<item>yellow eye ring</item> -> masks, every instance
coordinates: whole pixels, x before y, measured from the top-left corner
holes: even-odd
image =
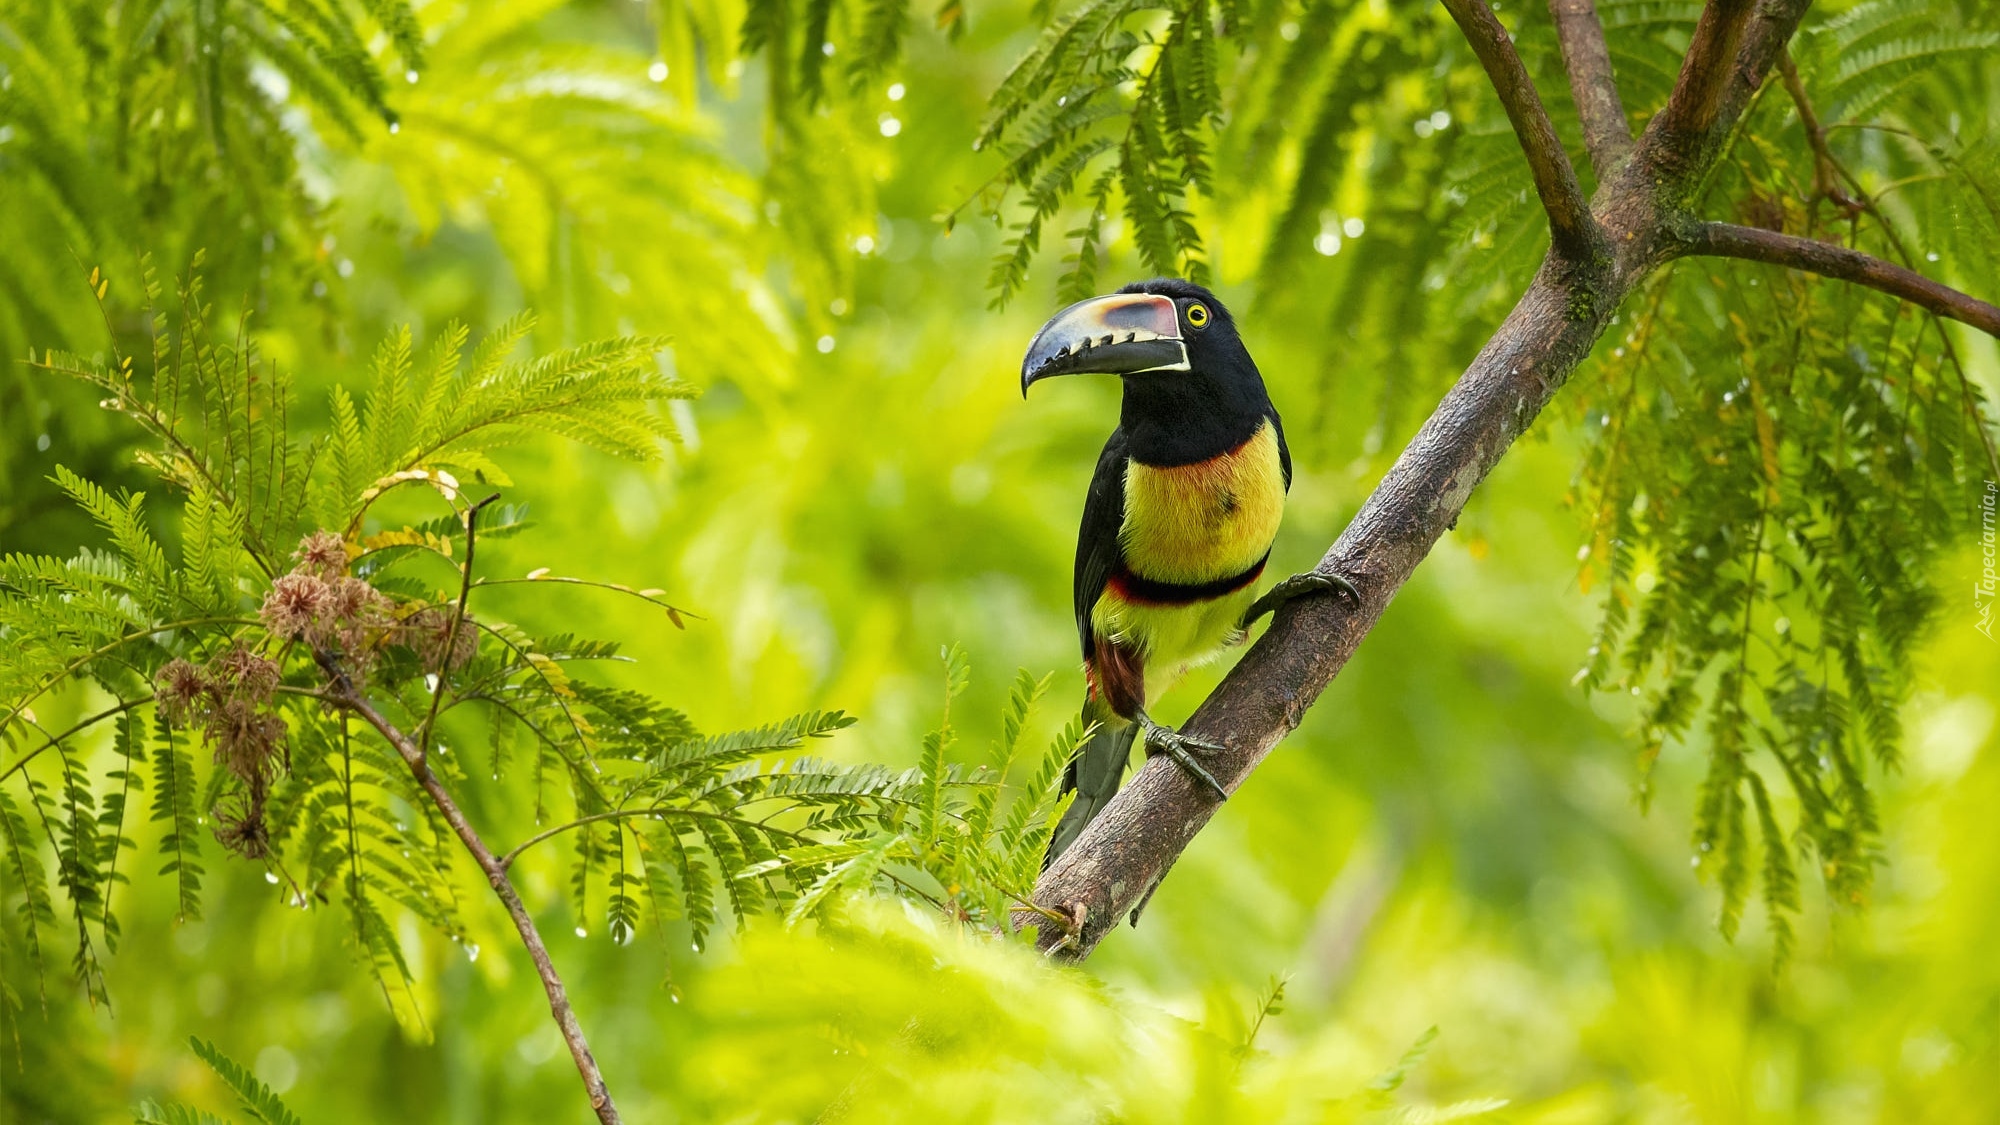
[[[1189,306],[1186,312],[1186,316],[1190,325],[1196,328],[1201,328],[1206,326],[1210,319],[1210,314],[1204,305],[1197,303]]]

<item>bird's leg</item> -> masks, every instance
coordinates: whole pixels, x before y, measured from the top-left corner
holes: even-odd
[[[1227,751],[1226,746],[1187,735],[1154,722],[1143,710],[1135,717],[1141,728],[1141,736],[1148,756],[1158,753],[1165,754],[1216,795],[1218,800],[1226,800],[1229,794],[1210,772],[1196,760],[1192,751],[1197,749],[1217,753]]]
[[[1338,592],[1347,594],[1358,604],[1362,600],[1359,592],[1351,582],[1342,576],[1310,571],[1294,575],[1278,583],[1254,602],[1244,614],[1238,627],[1246,629],[1261,617],[1276,610],[1279,606],[1296,598],[1321,595]]]

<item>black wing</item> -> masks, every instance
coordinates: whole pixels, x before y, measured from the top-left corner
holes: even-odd
[[[1292,461],[1284,435],[1282,423],[1275,408],[1270,408],[1268,416],[1274,427],[1285,488],[1288,494],[1293,474]]]
[[[1093,656],[1091,613],[1111,574],[1123,559],[1119,535],[1124,517],[1127,440],[1122,427],[1112,432],[1102,451],[1086,496],[1078,539],[1074,578],[1074,607],[1083,656],[1087,660]]]

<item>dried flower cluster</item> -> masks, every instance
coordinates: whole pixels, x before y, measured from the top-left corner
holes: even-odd
[[[254,859],[269,852],[263,810],[272,780],[290,763],[286,747],[287,726],[270,705],[280,678],[279,665],[254,651],[236,644],[199,667],[185,659],[174,659],[156,675],[156,698],[168,721],[181,726],[198,726],[218,765],[241,784],[241,792],[212,811],[217,821],[216,837],[225,847]]]
[[[364,580],[346,573],[350,554],[341,536],[323,531],[304,537],[294,555],[295,567],[275,580],[259,611],[267,630],[278,641],[304,643],[319,656],[337,657],[344,672],[358,679],[373,667],[383,644],[412,648],[427,669],[458,669],[475,656],[477,629],[447,605],[418,605],[398,620],[396,604]],[[217,762],[238,784],[212,810],[218,839],[227,848],[254,859],[269,854],[269,840],[263,809],[273,782],[290,761],[285,746],[287,727],[272,703],[283,669],[259,651],[237,644],[200,665],[183,658],[171,661],[156,673],[156,700],[169,723],[199,729]]]
[[[374,664],[380,644],[395,644],[415,650],[425,668],[458,669],[476,654],[477,630],[467,619],[453,628],[455,615],[451,606],[421,605],[398,616],[396,604],[362,579],[344,573],[349,559],[346,543],[336,533],[321,531],[304,538],[295,554],[296,568],[276,579],[259,612],[269,632],[283,640],[298,641],[340,657],[344,670],[358,679]]]
[[[292,571],[276,579],[259,612],[269,632],[282,639],[303,641],[316,649],[331,649],[348,658],[350,662],[366,662],[371,642],[393,623],[391,602],[365,581],[345,574],[348,557],[344,540],[335,533],[323,531],[304,537],[294,557],[299,563]]]

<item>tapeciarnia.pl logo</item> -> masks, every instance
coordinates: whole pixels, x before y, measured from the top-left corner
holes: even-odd
[[[2000,545],[1996,545],[1996,498],[2000,498],[2000,482],[1985,481],[1985,489],[1981,502],[1981,550],[1983,566],[1979,580],[1975,585],[1975,628],[1990,640],[1995,640],[1994,623],[1996,600],[2000,600],[2000,564]]]

